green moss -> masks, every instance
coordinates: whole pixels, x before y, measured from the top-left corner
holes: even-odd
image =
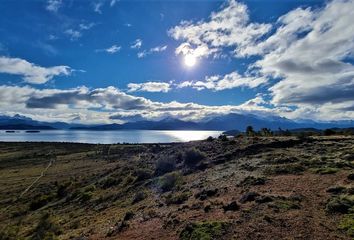
[[[180,240],[207,240],[218,239],[224,235],[226,233],[229,226],[229,223],[225,222],[214,221],[212,222],[205,222],[188,224],[182,231],[179,236]]]
[[[344,217],[340,223],[338,228],[347,232],[349,236],[354,237],[354,214],[348,214],[344,216]]]

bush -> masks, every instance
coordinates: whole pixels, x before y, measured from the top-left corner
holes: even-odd
[[[146,198],[146,193],[144,191],[140,191],[136,193],[133,198],[132,203],[133,204],[134,204],[143,200]]]
[[[348,214],[347,216],[346,214],[342,220],[339,225],[339,229],[344,230],[348,233],[349,236],[354,237],[354,214]]]
[[[148,179],[150,179],[152,177],[153,173],[151,170],[147,169],[137,169],[134,174],[136,177],[135,181],[137,182],[142,181]]]
[[[167,174],[159,179],[159,185],[160,189],[164,192],[170,191],[181,184],[182,180],[182,176],[178,173],[176,172],[171,173]]]
[[[34,199],[30,204],[30,210],[36,210],[44,206],[50,202],[54,197],[53,195],[39,195],[34,198]]]
[[[329,174],[334,174],[338,172],[339,170],[338,168],[324,167],[323,168],[319,168],[314,170],[316,174],[317,173],[322,175]]]
[[[100,182],[100,186],[104,189],[106,189],[117,185],[121,183],[121,179],[119,178],[109,177],[105,179]]]
[[[327,203],[326,206],[326,211],[330,213],[337,213],[335,212],[343,213],[347,213],[351,210],[350,209],[354,210],[353,208],[354,206],[354,197],[353,195],[349,196],[345,195],[341,195],[341,196],[331,198]]]
[[[182,193],[170,194],[166,196],[165,200],[166,204],[170,205],[171,204],[181,204],[188,200],[189,196],[190,198],[190,193],[186,192],[184,192]]]
[[[54,219],[49,213],[44,213],[46,214],[43,214],[38,224],[34,230],[33,233],[31,240],[40,240],[44,239],[48,240],[57,239],[56,235],[57,236],[59,235],[63,232],[62,231],[59,226]]]
[[[326,137],[327,136],[335,135],[336,133],[334,130],[330,129],[325,129],[323,133]]]
[[[193,167],[206,158],[206,155],[200,151],[194,148],[190,148],[184,152],[184,164],[190,167]]]
[[[156,164],[156,168],[155,173],[158,175],[162,175],[166,173],[174,171],[176,168],[176,162],[175,158],[170,156],[171,157],[166,157],[158,160]]]
[[[214,221],[212,222],[207,222],[195,223],[187,224],[185,228],[182,231],[179,236],[181,240],[191,240],[189,239],[198,240],[204,240],[221,239],[227,231],[229,227],[229,223],[225,222]]]
[[[228,139],[226,135],[225,134],[221,134],[218,138],[220,140],[224,142],[228,141]]]
[[[214,141],[214,138],[212,136],[210,136],[205,140],[210,142]]]

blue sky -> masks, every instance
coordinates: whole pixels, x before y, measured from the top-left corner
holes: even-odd
[[[234,1],[116,1],[112,0],[74,1],[55,0],[39,1],[5,1],[0,2],[0,112],[5,115],[21,114],[40,120],[94,123],[103,122],[117,122],[141,119],[157,119],[171,116],[187,120],[198,120],[214,116],[235,112],[282,116],[293,119],[338,120],[352,120],[354,116],[354,70],[353,61],[354,31],[350,18],[354,11],[353,1],[338,0],[334,1]],[[196,61],[195,66],[187,66],[185,61],[186,56]]]

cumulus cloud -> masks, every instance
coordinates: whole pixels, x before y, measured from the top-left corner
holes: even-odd
[[[142,58],[146,57],[146,56],[151,54],[165,51],[167,49],[167,45],[163,45],[165,46],[159,46],[152,48],[148,50],[143,50],[145,51],[140,52],[137,54],[138,58]]]
[[[204,81],[186,81],[179,84],[177,88],[191,87],[200,90],[207,89],[217,91],[239,87],[246,87],[253,88],[257,87],[262,84],[267,82],[267,79],[263,77],[247,76],[243,76],[236,72],[232,72],[232,73],[221,76],[222,75],[207,76]]]
[[[130,47],[133,49],[137,49],[141,48],[142,44],[143,43],[141,39],[136,39],[132,44]]]
[[[213,55],[215,56],[218,53],[224,48],[231,47],[235,48],[235,52],[237,55],[238,50],[254,42],[265,34],[269,32],[271,28],[271,24],[254,23],[250,22],[248,10],[246,5],[233,0],[229,0],[220,11],[212,13],[207,21],[202,20],[195,23],[188,21],[182,21],[179,25],[172,28],[167,32],[175,39],[184,41],[176,50],[176,54],[192,54],[198,57]]]
[[[59,9],[62,5],[62,0],[48,0],[47,3],[46,8],[48,11],[55,12],[55,13],[58,12]]]
[[[335,0],[324,3],[322,7],[302,7],[292,10],[280,17],[273,23],[259,23],[251,21],[245,4],[230,0],[218,12],[213,12],[207,21],[202,20],[197,22],[184,21],[179,25],[169,30],[170,36],[183,42],[176,48],[176,54],[193,54],[200,57],[212,56],[217,57],[221,52],[226,53],[231,50],[234,57],[241,58],[255,56],[258,60],[250,64],[247,71],[242,74],[235,72],[222,76],[207,77],[202,81],[189,81],[181,83],[178,87],[192,87],[198,89],[220,90],[243,86],[252,88],[266,83],[273,107],[290,118],[333,119],[353,119],[354,83],[354,68],[352,60],[354,55],[354,26],[351,19],[354,14],[354,0]]]
[[[26,82],[34,84],[42,84],[52,79],[56,76],[62,75],[67,76],[71,74],[72,70],[70,67],[66,66],[42,67],[19,58],[12,58],[1,56],[0,59],[0,73],[4,73],[9,74],[18,75],[22,76],[23,80]]]
[[[144,83],[130,83],[127,85],[129,89],[128,91],[131,92],[139,91],[152,92],[167,92],[171,90],[171,85],[170,83],[160,82],[146,82]]]
[[[272,110],[253,107],[254,108],[229,105],[219,106],[210,106],[193,103],[182,103],[174,101],[165,103],[153,101],[142,97],[135,96],[125,93],[114,87],[101,88],[91,89],[84,86],[70,89],[37,89],[27,86],[22,87],[14,86],[3,86],[0,86],[0,105],[3,114],[18,113],[38,120],[63,121],[79,121],[85,123],[106,123],[114,121],[131,121],[141,119],[146,119],[155,120],[167,117],[172,117],[187,120],[200,120],[206,117],[215,116],[225,114],[232,112],[239,112],[260,111],[269,112]]]

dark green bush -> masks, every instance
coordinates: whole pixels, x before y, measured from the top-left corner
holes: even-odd
[[[144,191],[140,191],[136,193],[133,198],[132,203],[134,204],[143,200],[146,198],[146,193]]]
[[[173,172],[165,175],[159,179],[159,185],[160,189],[164,192],[170,191],[178,186],[182,183],[182,177],[179,173],[175,172]]]
[[[166,204],[170,205],[171,204],[181,204],[187,201],[191,194],[188,192],[184,192],[182,193],[177,193],[173,194],[171,193],[166,196],[165,200]]]
[[[206,155],[199,150],[195,148],[190,148],[184,152],[184,164],[189,167],[193,167],[197,165],[199,163],[206,158]]]
[[[148,179],[150,179],[152,177],[153,173],[151,170],[147,169],[137,169],[134,174],[136,177],[135,181],[137,182],[142,181]]]
[[[156,168],[155,173],[158,175],[162,175],[166,173],[174,171],[176,168],[176,160],[174,156],[165,156],[165,157],[158,160],[156,164]]]
[[[48,213],[44,213],[46,214],[43,214],[38,224],[34,230],[31,239],[34,240],[53,240],[58,238],[56,237],[62,233],[62,231],[60,227],[56,222],[54,218]]]

